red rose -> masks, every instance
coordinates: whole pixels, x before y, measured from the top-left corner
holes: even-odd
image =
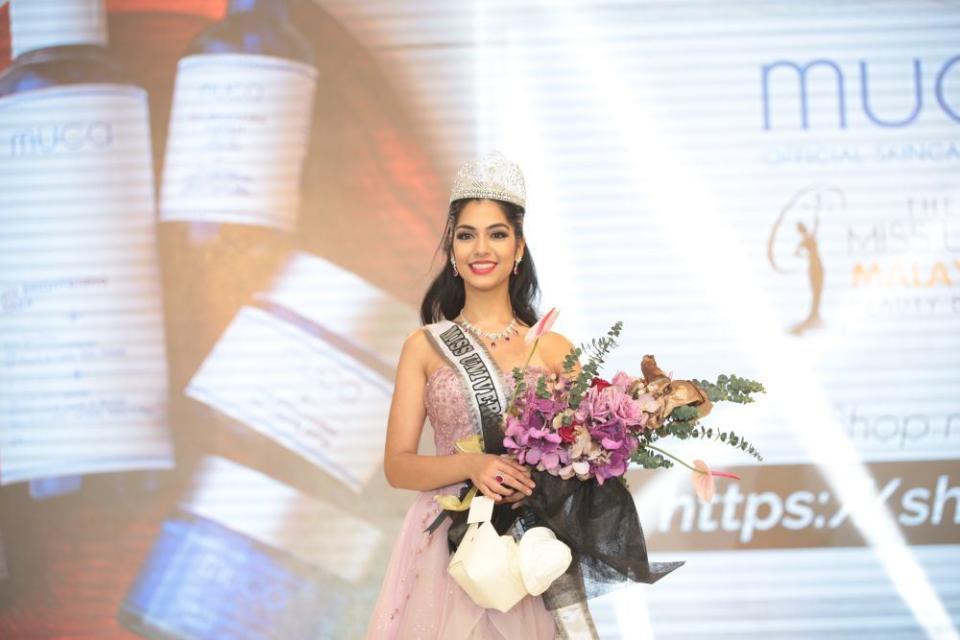
[[[558,434],[564,442],[571,443],[576,439],[574,426],[570,425],[571,426],[563,426],[558,429]]]
[[[611,386],[611,383],[603,379],[598,377],[594,377],[591,383],[591,387],[595,387],[598,388],[598,391],[602,391],[605,388]]]

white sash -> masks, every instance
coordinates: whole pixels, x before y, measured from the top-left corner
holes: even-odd
[[[471,401],[468,401],[474,431],[483,438],[484,450],[488,453],[503,453],[501,421],[502,414],[506,407],[508,398],[499,368],[486,348],[459,325],[449,320],[443,320],[424,327],[431,341],[457,373]]]

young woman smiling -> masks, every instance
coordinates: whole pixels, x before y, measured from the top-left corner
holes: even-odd
[[[455,443],[492,427],[484,415],[485,407],[505,408],[505,396],[512,388],[512,370],[523,365],[529,352],[523,338],[539,317],[533,303],[539,293],[535,268],[523,231],[525,184],[519,167],[496,152],[461,167],[454,184],[442,244],[447,261],[428,289],[421,306],[422,328],[410,334],[402,348],[388,423],[384,457],[385,474],[391,486],[420,492],[407,514],[392,553],[383,586],[368,629],[368,638],[521,639],[555,638],[558,629],[542,598],[528,595],[506,613],[477,606],[447,572],[449,519],[429,532],[425,531],[441,512],[434,496],[456,494],[466,480],[497,503],[516,509],[535,488],[528,469],[500,453],[461,453]],[[547,332],[523,373],[528,381],[545,372],[560,374],[571,343],[560,334]],[[438,455],[421,455],[418,446],[425,418],[430,418]],[[487,450],[497,450],[496,438],[485,438]]]

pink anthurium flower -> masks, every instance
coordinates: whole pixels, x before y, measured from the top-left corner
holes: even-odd
[[[539,343],[539,339],[549,331],[555,322],[558,312],[555,308],[551,308],[534,326],[529,329],[525,337],[526,344],[534,343],[528,355],[524,364],[524,370],[529,363]]]
[[[556,319],[558,312],[555,307],[550,309],[544,316],[529,329],[525,337],[525,344],[533,344],[523,366],[524,371],[529,364],[537,348],[540,338],[548,332],[549,332]],[[514,393],[509,402],[505,414],[509,414],[512,410],[517,400],[517,391],[519,387],[519,381],[514,390]]]
[[[558,312],[555,308],[551,308],[527,333],[524,340],[528,344],[532,343],[539,339],[550,330],[556,319]]]
[[[740,477],[732,473],[712,471],[704,461],[697,459],[693,461],[694,469],[694,474],[693,481],[695,492],[702,501],[706,502],[710,502],[713,498],[715,494],[715,484],[714,477],[722,477],[740,480]]]

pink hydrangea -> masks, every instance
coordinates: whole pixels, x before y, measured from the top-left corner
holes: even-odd
[[[549,398],[539,398],[532,387],[517,401],[518,415],[511,415],[506,419],[504,446],[519,462],[564,478],[596,479],[601,485],[607,479],[625,474],[631,456],[639,445],[631,432],[643,427],[647,419],[640,404],[630,396],[628,390],[634,379],[624,374],[618,374],[611,383],[599,380],[587,391],[576,412],[569,408],[568,386],[554,384]]]

